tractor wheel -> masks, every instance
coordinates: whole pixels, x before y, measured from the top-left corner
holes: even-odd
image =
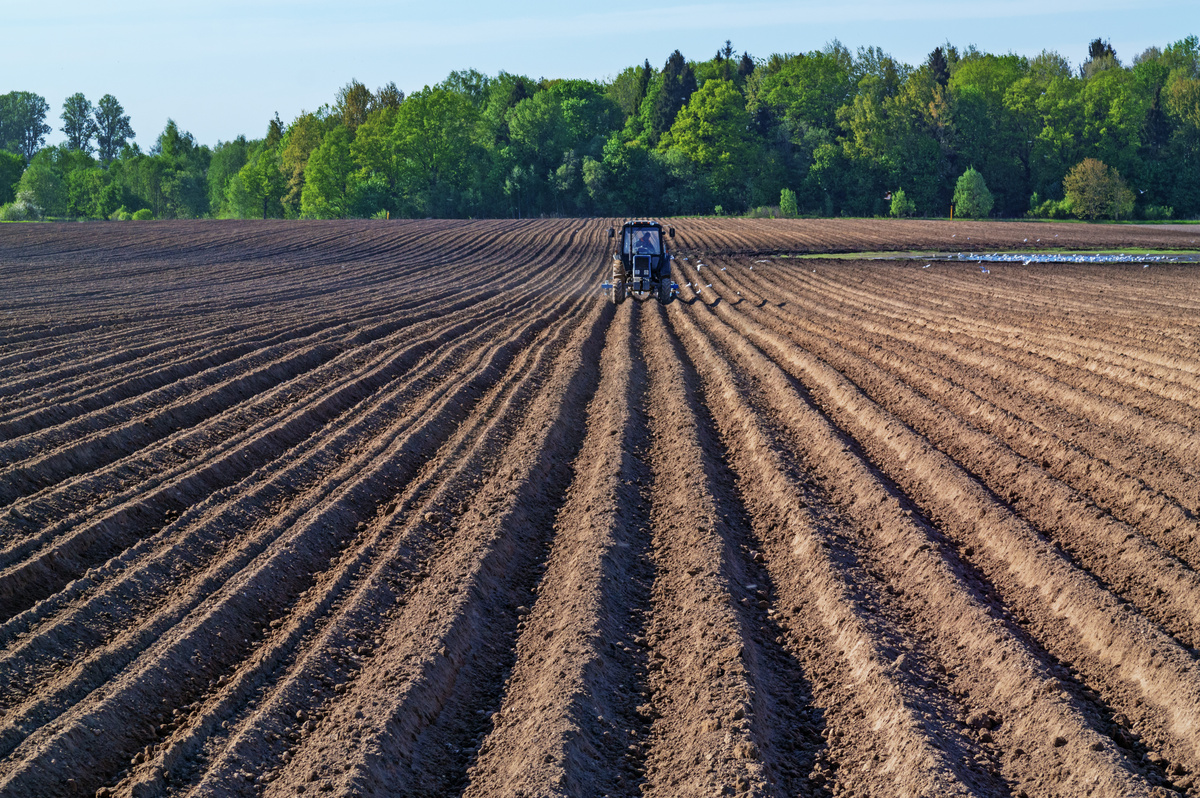
[[[669,303],[671,299],[671,281],[669,277],[664,277],[660,282],[658,296],[660,303],[665,304]]]
[[[612,290],[611,297],[614,304],[620,304],[624,301],[626,294],[626,286],[624,270],[621,264],[614,264],[612,275]]]

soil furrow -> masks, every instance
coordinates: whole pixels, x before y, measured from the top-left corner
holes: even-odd
[[[816,784],[833,782],[835,789],[885,795],[901,790],[922,795],[989,794],[987,776],[972,773],[973,765],[964,765],[964,754],[976,747],[949,723],[943,702],[897,670],[887,641],[902,638],[880,615],[869,612],[875,600],[863,590],[871,580],[858,580],[855,565],[842,548],[833,546],[778,452],[753,412],[747,412],[740,381],[707,333],[701,331],[689,307],[672,308],[671,318],[690,356],[705,377],[705,392],[750,505],[756,536],[768,543],[767,569],[789,614],[783,621],[794,634],[790,642],[812,676],[815,702],[824,709],[829,740],[836,741],[824,767],[814,771]],[[721,346],[745,346],[744,341],[724,339]]]
[[[1158,745],[1191,773],[1200,765],[1200,747],[1195,730],[1200,728],[1200,667],[1192,656],[1163,632],[1109,594],[965,474],[957,464],[861,394],[836,372],[810,359],[803,351],[785,345],[773,334],[719,306],[716,310],[817,394],[842,427],[861,444],[896,482],[965,548],[969,544],[990,581],[1004,594],[1006,602],[1023,610],[1038,628],[1037,636],[1050,651],[1088,675],[1086,680],[1109,704],[1155,729]],[[1066,742],[1079,748],[1081,740]]]
[[[642,308],[634,304],[617,313],[600,359],[600,385],[586,413],[586,436],[572,467],[574,478],[557,518],[547,568],[517,644],[517,657],[493,731],[484,740],[465,795],[523,794],[528,795],[631,794],[640,778],[646,720],[634,708],[647,700],[645,678],[644,627],[652,571],[648,557],[648,510],[643,494],[651,482],[646,460],[647,428],[640,410],[646,403],[647,378],[634,323]]]

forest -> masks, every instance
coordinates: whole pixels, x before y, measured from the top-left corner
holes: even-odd
[[[1101,38],[1082,48],[1080,64],[1049,50],[1033,58],[944,44],[914,67],[873,46],[852,53],[837,41],[811,52],[755,58],[726,42],[710,60],[687,60],[677,49],[659,69],[647,60],[604,81],[540,78],[464,70],[407,95],[392,82],[374,90],[353,79],[327,104],[285,123],[276,113],[260,136],[202,145],[172,119],[147,150],[135,144],[132,121],[112,94],[93,104],[80,92],[65,100],[60,117],[64,143],[45,147],[50,105],[28,90],[0,95],[0,219],[301,218],[639,216],[643,215],[870,216],[1188,219],[1200,216],[1200,44],[1195,35],[1123,59]]]

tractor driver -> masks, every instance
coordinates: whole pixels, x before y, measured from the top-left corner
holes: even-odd
[[[644,230],[635,242],[635,248],[636,254],[657,254],[658,250],[657,241],[657,234],[651,230]]]

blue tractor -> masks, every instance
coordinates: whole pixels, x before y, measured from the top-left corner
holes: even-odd
[[[654,294],[662,304],[668,303],[678,290],[678,286],[672,281],[670,267],[671,256],[665,241],[666,237],[674,238],[675,231],[673,227],[664,228],[660,223],[649,220],[631,220],[623,223],[618,243],[619,251],[613,254],[611,283],[606,284],[613,302],[618,305],[630,294],[643,300]],[[616,228],[609,228],[609,239],[617,238]]]

